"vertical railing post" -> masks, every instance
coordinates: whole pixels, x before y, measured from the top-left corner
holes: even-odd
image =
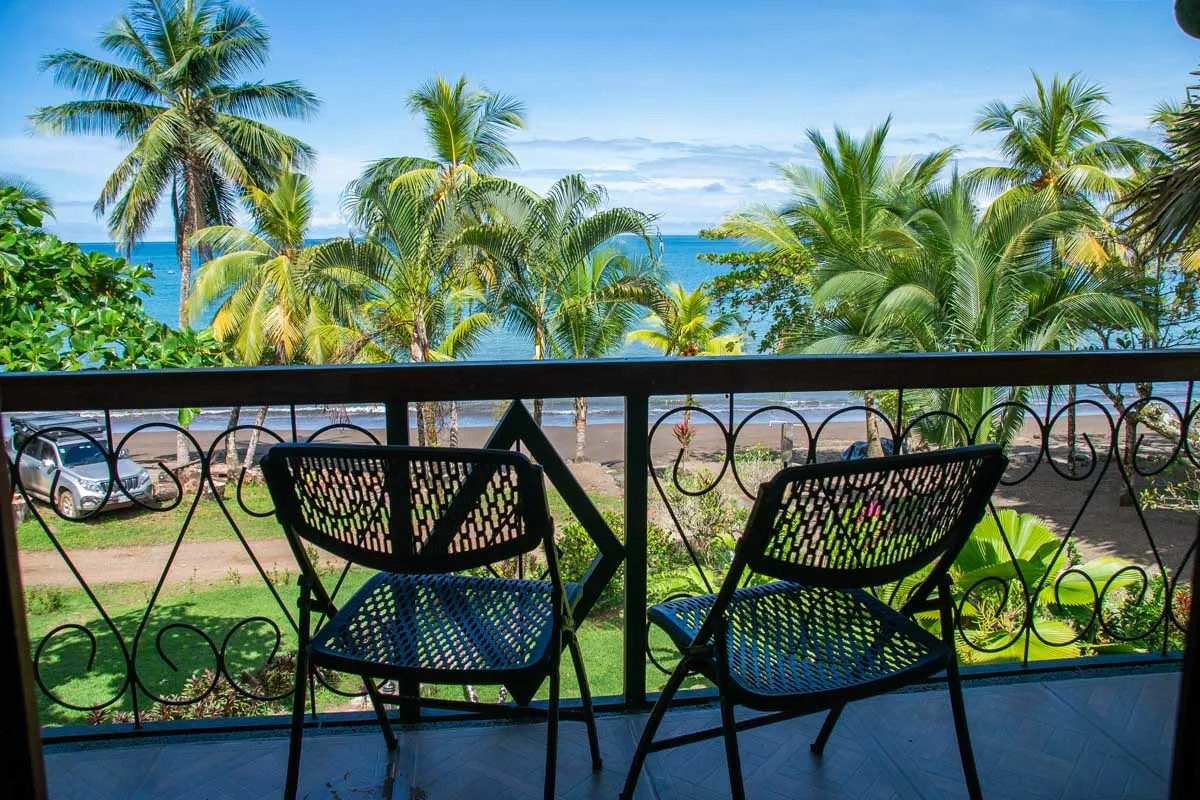
[[[649,450],[648,429],[649,398],[645,395],[630,395],[625,398],[624,423],[624,519],[626,560],[625,571],[624,626],[624,674],[623,693],[626,707],[632,709],[643,707],[646,702],[646,645],[648,490]]]
[[[4,450],[3,432],[0,428],[0,667],[11,677],[6,681],[5,712],[0,719],[0,727],[5,753],[0,761],[5,771],[5,780],[12,797],[25,797],[39,800],[46,797],[45,777],[33,672],[23,591],[18,563],[17,528],[12,505],[13,487],[10,481],[10,466]]]
[[[385,404],[385,426],[386,444],[391,445],[409,445],[410,438],[408,403],[403,400],[387,400]],[[409,701],[402,701],[399,705],[401,722],[409,723],[420,722],[421,710],[419,704]],[[418,697],[420,690],[418,681],[399,681],[398,692],[402,697]]]

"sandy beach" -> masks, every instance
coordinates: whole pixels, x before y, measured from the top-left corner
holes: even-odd
[[[1088,475],[1088,464],[1078,460],[1077,480],[1067,478],[1066,423],[1060,420],[1051,435],[1050,451],[1063,475],[1044,460],[1029,472],[1041,445],[1036,423],[1029,419],[1011,449],[1010,481],[1027,476],[1014,485],[1003,486],[996,495],[996,505],[1042,516],[1063,534],[1074,526],[1074,542],[1085,559],[1112,554],[1149,566],[1156,562],[1155,548],[1166,567],[1176,570],[1195,536],[1195,514],[1162,510],[1144,511],[1145,527],[1133,506],[1121,506],[1118,500],[1123,483],[1115,461],[1105,471],[1102,464]],[[605,423],[588,425],[586,461],[570,467],[588,492],[620,497],[624,473],[624,425]],[[137,461],[173,463],[175,450],[175,435],[155,429],[132,436],[126,443]],[[864,437],[863,421],[833,421],[819,434],[818,459],[835,459],[847,445]],[[726,448],[721,429],[713,424],[698,424],[690,452],[690,460],[718,468]],[[736,451],[758,445],[778,454],[781,442],[780,424],[750,424],[738,436]],[[652,443],[652,460],[656,468],[670,467],[680,449],[671,431],[672,418],[658,429]],[[1108,448],[1111,435],[1106,417],[1080,416],[1078,422],[1079,437],[1087,435],[1102,453]],[[575,430],[569,426],[547,426],[542,429],[565,461],[575,453]],[[471,427],[460,430],[459,445],[474,448],[486,444],[490,428]],[[359,431],[334,430],[321,434],[320,441],[370,441]],[[195,436],[202,447],[210,447],[217,433],[199,432]],[[802,433],[795,433],[797,449],[803,451],[808,445]],[[239,446],[244,450],[249,432],[239,434]],[[1086,455],[1085,444],[1078,442],[1080,460]],[[370,433],[384,442],[384,431],[374,430]],[[273,441],[263,435],[260,452]],[[220,444],[215,460],[221,461],[225,444]],[[301,430],[298,438],[307,438],[313,431]],[[290,438],[290,431],[277,431],[282,439]],[[1140,490],[1145,480],[1138,478],[1133,485]]]

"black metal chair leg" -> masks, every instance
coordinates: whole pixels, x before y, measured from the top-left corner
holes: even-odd
[[[722,723],[731,791],[731,797],[735,800],[744,800],[745,796],[737,738],[736,723],[734,712],[734,705],[722,691],[720,704]]]
[[[544,785],[544,800],[552,800],[555,796],[559,713],[560,681],[561,631],[559,631],[551,645],[554,649],[551,664],[547,726],[547,752]]]
[[[294,693],[287,769],[284,794],[285,800],[295,800],[297,795],[299,770],[302,744],[306,698],[308,663],[306,648],[302,646],[298,651],[296,665],[296,676]]]
[[[387,748],[394,751],[398,743],[384,704],[371,678],[363,676],[364,684],[383,733]]]
[[[982,793],[970,738],[960,678],[956,661],[952,658],[947,670],[948,685],[958,744],[968,795],[971,800],[981,800]]]
[[[621,800],[631,800],[655,734],[670,706],[671,700],[690,671],[690,661],[683,657],[668,680],[649,715],[630,766],[625,783],[620,795]]]
[[[567,633],[568,643],[580,691],[580,695],[591,752],[593,772],[599,772],[602,768],[602,764],[593,705],[584,665],[577,638],[574,632]]]
[[[825,719],[817,737],[810,745],[811,752],[818,756],[822,755],[825,746],[841,714],[845,707],[845,703],[833,707],[828,713]]]
[[[982,793],[970,739],[955,646],[954,612],[951,603],[951,589],[948,578],[944,578],[939,586],[939,610],[942,638],[949,649],[950,653],[946,670],[948,687],[965,782],[970,800],[981,800]]]

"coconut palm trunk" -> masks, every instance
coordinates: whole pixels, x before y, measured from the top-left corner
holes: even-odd
[[[584,397],[575,397],[574,402],[575,454],[574,461],[581,462],[586,461],[586,434],[588,407],[588,399]]]
[[[247,453],[243,465],[244,470],[249,469],[254,465],[254,461],[258,444],[261,434],[261,430],[265,425],[267,414],[270,407],[265,405],[259,408],[256,414],[254,422],[254,427],[251,431],[248,443]]]
[[[880,439],[878,420],[874,412],[876,405],[873,391],[865,391],[864,396],[864,402],[866,419],[865,426],[866,430],[867,452],[868,458],[882,457],[884,454]]]
[[[233,476],[239,467],[239,458],[236,429],[240,422],[241,407],[235,405],[231,409],[227,427],[228,435],[226,439],[226,468],[228,476]]]
[[[431,401],[417,403],[417,412],[418,442],[420,446],[437,446],[438,442],[436,423],[436,403]],[[414,322],[410,350],[410,355],[413,363],[423,363],[427,361],[430,348],[427,332],[423,321],[419,318]]]
[[[537,361],[544,360],[545,356],[545,331],[540,325],[535,332],[533,360]],[[542,426],[544,401],[542,398],[533,398],[533,417],[536,425]]]

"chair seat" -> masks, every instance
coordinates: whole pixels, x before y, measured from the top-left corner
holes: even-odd
[[[804,695],[814,708],[824,705],[824,692],[844,700],[888,690],[887,683],[901,684],[945,668],[950,651],[940,640],[865,591],[814,587],[784,582],[775,582],[736,590],[727,612],[726,646],[731,681],[742,696],[740,703],[768,708],[777,706],[772,701]],[[716,598],[715,594],[669,601],[649,609],[649,620],[663,628],[681,650],[690,646]],[[700,669],[714,682],[716,663],[709,659]]]
[[[371,578],[319,631],[309,647],[315,664],[374,677],[411,677],[428,682],[451,683],[463,680],[498,683],[546,667],[553,624],[550,582],[441,574],[431,575],[380,573]],[[564,585],[569,605],[581,591],[577,583]]]

